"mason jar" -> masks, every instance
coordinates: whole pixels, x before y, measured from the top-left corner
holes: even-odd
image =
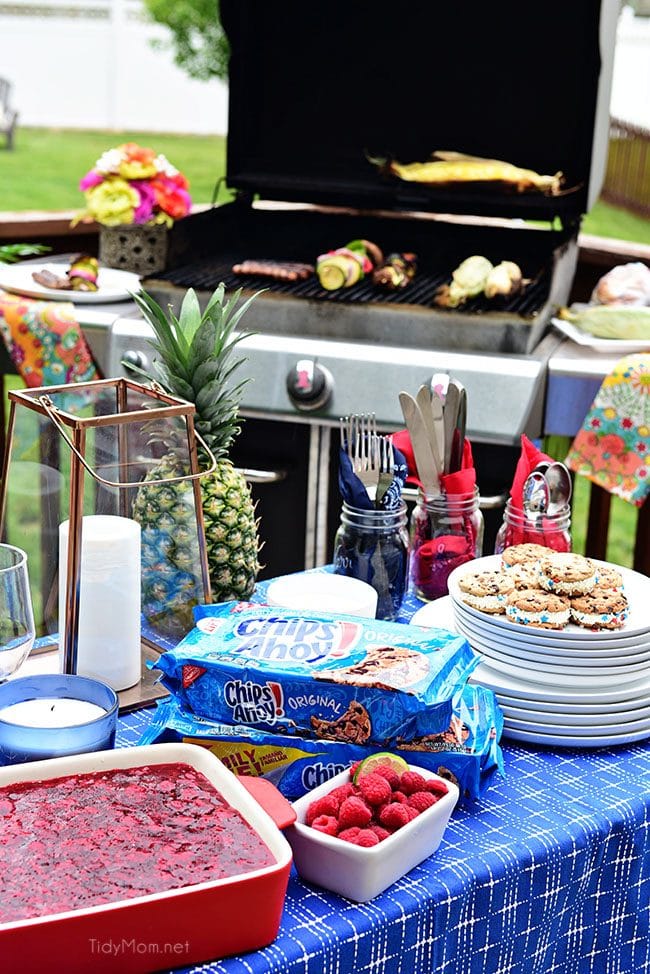
[[[571,526],[571,509],[567,504],[556,513],[541,513],[527,514],[521,509],[513,506],[510,498],[506,503],[502,524],[496,536],[494,554],[501,554],[505,548],[524,543],[536,543],[563,553],[572,551]]]
[[[410,529],[410,577],[415,594],[422,600],[432,601],[448,594],[448,577],[457,566],[481,556],[484,530],[483,514],[479,506],[479,492],[475,487],[472,493],[447,495],[443,493],[433,496],[420,491],[411,516]]]
[[[407,525],[407,509],[403,500],[395,510],[362,509],[353,507],[343,501],[340,524],[335,537],[333,562],[336,573],[357,578],[371,585],[377,592],[378,598],[376,618],[386,620],[396,620],[407,584],[409,539]]]

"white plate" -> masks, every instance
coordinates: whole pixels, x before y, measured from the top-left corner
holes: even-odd
[[[611,678],[604,686],[587,685],[583,682],[580,686],[568,687],[559,682],[555,685],[544,684],[532,681],[510,672],[492,667],[487,661],[482,661],[470,676],[470,683],[480,684],[494,690],[498,697],[500,692],[530,701],[539,700],[546,703],[571,704],[600,704],[612,701],[647,701],[650,691],[650,676],[645,676],[637,682],[627,682],[613,687]]]
[[[554,317],[551,320],[553,325],[564,335],[579,345],[596,349],[602,351],[610,351],[616,353],[650,350],[650,340],[634,339],[608,339],[598,338],[583,331],[571,323]]]
[[[647,667],[650,675],[650,645],[646,642],[638,646],[638,652],[631,647],[625,648],[616,655],[593,654],[589,651],[579,651],[573,655],[565,652],[558,654],[542,645],[515,643],[508,640],[495,640],[493,634],[475,630],[466,625],[459,619],[456,624],[456,630],[470,642],[487,655],[498,659],[505,658],[505,662],[512,662],[527,661],[529,665],[544,666],[556,672],[583,672],[591,670],[601,673],[617,673],[622,668],[631,667],[642,668]]]
[[[590,738],[602,736],[603,732],[612,733],[625,733],[639,731],[645,731],[650,733],[650,718],[646,717],[637,721],[630,721],[613,727],[592,725],[581,725],[559,724],[552,727],[548,725],[541,725],[533,720],[520,720],[509,718],[504,721],[504,725],[515,731],[531,731],[537,733],[546,733],[551,734],[556,732],[565,736]]]
[[[32,298],[71,302],[75,304],[98,304],[131,299],[131,293],[140,291],[140,278],[135,274],[120,270],[100,267],[97,280],[98,288],[97,292],[63,291],[44,287],[33,280],[32,273],[47,270],[64,277],[70,265],[64,263],[0,265],[0,288],[13,293]]]
[[[650,578],[624,567],[591,559],[596,564],[608,565],[621,573],[629,606],[629,615],[625,625],[619,630],[607,631],[604,638],[612,639],[646,635],[650,632]],[[459,565],[448,577],[449,594],[455,604],[461,603],[464,611],[477,619],[486,620],[498,630],[521,633],[523,628],[530,635],[530,627],[525,627],[509,621],[503,616],[493,616],[478,611],[462,601],[458,583],[459,577],[469,572],[498,570],[501,565],[501,555],[492,555]],[[574,640],[578,636],[581,640],[598,641],[603,635],[600,631],[593,632],[569,623],[564,630],[539,630],[542,639],[546,642],[563,642]]]
[[[427,627],[437,628],[455,632],[454,606],[450,596],[444,596],[423,606],[414,613],[410,620],[411,624]]]
[[[457,625],[462,625],[481,636],[490,638],[500,645],[519,646],[534,651],[547,653],[551,656],[598,656],[623,655],[630,652],[639,652],[650,647],[650,633],[612,637],[603,633],[599,634],[601,638],[594,640],[591,632],[584,638],[577,634],[574,639],[554,640],[555,631],[536,629],[532,627],[514,626],[515,631],[496,626],[482,614],[481,619],[471,615],[462,608],[461,603],[452,603]]]
[[[604,712],[609,715],[616,713],[626,714],[633,712],[641,706],[648,706],[647,691],[635,698],[616,701],[607,700],[590,703],[544,701],[532,698],[514,697],[501,692],[495,694],[502,709],[508,708],[522,712],[534,711],[538,718],[542,720],[542,715],[548,714],[556,718],[559,712],[563,717],[572,714],[585,716],[593,719]]]
[[[650,667],[647,660],[634,664],[615,667],[604,666],[592,667],[587,662],[581,667],[552,665],[548,663],[514,658],[498,652],[492,648],[466,636],[473,649],[484,657],[493,670],[507,674],[522,680],[529,680],[537,684],[579,689],[583,686],[594,687],[611,687],[613,683],[622,684],[634,683],[644,678],[650,680]]]
[[[520,724],[527,723],[530,729],[534,729],[533,724],[543,733],[548,726],[548,732],[555,726],[588,726],[592,728],[613,728],[620,727],[621,731],[629,728],[619,726],[634,722],[650,719],[650,704],[639,708],[610,712],[602,710],[596,712],[577,714],[565,712],[562,708],[553,713],[543,712],[533,714],[529,711],[509,706],[499,700],[501,709],[510,726],[517,726],[512,722],[517,720]]]
[[[557,659],[584,660],[586,651],[591,654],[590,662],[597,663],[607,660],[615,663],[619,657],[628,657],[630,662],[639,662],[631,657],[646,655],[650,660],[650,635],[640,640],[638,636],[619,637],[611,639],[603,633],[597,641],[592,638],[576,638],[564,643],[548,644],[538,630],[528,630],[524,627],[515,627],[519,631],[511,633],[506,640],[499,634],[499,649],[512,654],[515,650],[525,656],[529,652],[545,653],[549,662]],[[411,619],[412,624],[457,632],[460,625],[464,624],[467,631],[474,633],[480,638],[496,638],[489,619],[485,619],[486,614],[480,613],[480,619],[466,613],[463,603],[454,603],[449,595],[425,605],[415,612]]]
[[[602,736],[594,737],[583,737],[553,733],[544,733],[518,730],[504,726],[502,737],[517,742],[554,747],[585,748],[608,747],[624,744],[628,744],[642,741],[650,737],[650,730],[642,729],[633,732],[616,734],[612,732]]]

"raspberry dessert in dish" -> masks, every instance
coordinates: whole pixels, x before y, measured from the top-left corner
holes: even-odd
[[[0,873],[0,923],[95,906],[233,876],[270,866],[276,861],[269,848],[237,810],[230,806],[204,775],[186,764],[166,764],[92,772],[39,781],[20,782],[0,787],[0,814],[2,818],[3,867]]]

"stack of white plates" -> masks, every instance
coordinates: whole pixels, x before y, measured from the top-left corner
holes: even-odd
[[[503,615],[492,615],[475,610],[461,600],[458,579],[462,573],[498,569],[501,557],[492,555],[460,566],[449,577],[449,596],[423,606],[412,618],[412,623],[450,629],[464,635],[482,660],[471,679],[494,690],[504,715],[504,736],[518,741],[555,746],[592,747],[629,743],[650,737],[650,578],[622,567],[614,566],[622,575],[631,612],[623,629],[593,632],[572,624],[561,630],[536,629],[512,623]]]

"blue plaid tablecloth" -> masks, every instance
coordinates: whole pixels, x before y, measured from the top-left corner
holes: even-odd
[[[279,934],[273,944],[262,950],[181,970],[225,974],[505,974],[640,974],[650,970],[650,743],[587,751],[516,746],[504,741],[505,778],[495,778],[482,800],[456,808],[437,852],[378,897],[365,904],[356,904],[303,882],[292,872]],[[153,712],[141,710],[120,719],[118,746],[136,745]],[[407,597],[401,620],[406,621],[419,603]]]

